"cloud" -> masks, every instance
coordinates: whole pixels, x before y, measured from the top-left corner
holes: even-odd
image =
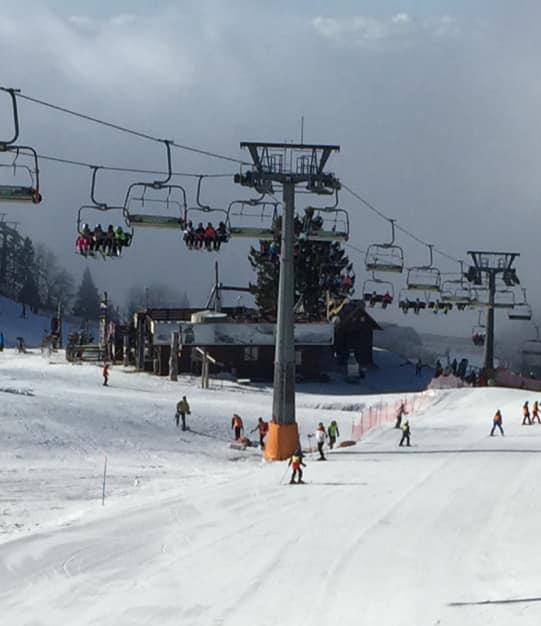
[[[448,37],[458,34],[458,26],[455,18],[447,15],[424,18],[413,17],[406,13],[402,12],[383,19],[366,16],[355,16],[344,18],[318,16],[312,20],[312,26],[318,34],[337,44],[348,47],[378,48],[384,45],[410,45],[418,41]]]

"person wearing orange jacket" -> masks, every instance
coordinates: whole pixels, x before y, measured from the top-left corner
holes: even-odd
[[[264,421],[262,417],[259,417],[257,426],[249,432],[252,433],[258,430],[260,442],[260,447],[263,451],[265,446],[264,444],[264,440],[268,432],[269,427],[268,422]]]
[[[494,434],[497,427],[503,437],[504,433],[502,426],[502,415],[500,410],[498,409],[496,413],[493,418],[493,426],[490,433],[490,436],[494,436]]]
[[[534,423],[537,418],[537,423],[541,424],[541,420],[539,414],[539,407],[538,402],[536,399],[533,404],[532,411],[531,422]]]
[[[523,418],[522,425],[531,425],[532,423],[529,410],[528,401],[526,401],[523,406],[522,411],[523,409]]]
[[[234,413],[231,423],[231,427],[234,431],[235,440],[240,440],[241,436],[244,429],[242,418],[238,415]]]

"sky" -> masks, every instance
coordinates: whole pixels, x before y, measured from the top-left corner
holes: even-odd
[[[341,150],[329,165],[342,181],[419,238],[460,259],[470,248],[520,251],[517,267],[533,305],[541,305],[536,277],[540,205],[538,112],[541,102],[538,62],[541,45],[537,30],[541,9],[535,2],[471,1],[319,1],[277,2],[200,0],[189,2],[140,1],[54,2],[3,0],[0,4],[0,83],[39,98],[160,137],[245,159],[238,143],[244,140],[299,140],[301,115],[305,117],[304,141],[340,144]],[[162,168],[165,161],[162,146],[22,101],[20,105],[21,139],[41,153],[104,165]],[[141,233],[119,261],[92,264],[93,278],[120,301],[131,286],[165,282],[187,292],[193,305],[203,305],[212,282],[214,255],[187,252],[176,233]],[[44,203],[39,206],[1,207],[34,238],[48,243],[76,275],[87,263],[73,255],[77,208],[88,201],[90,170],[41,162]],[[343,191],[340,204],[351,214],[351,246],[364,250],[371,243],[389,239],[389,225]],[[254,278],[246,258],[247,244],[230,242],[218,256],[223,282],[242,285]],[[236,164],[174,150],[174,169],[186,172],[235,174]],[[227,177],[206,181],[203,191],[206,201],[219,208],[247,195]],[[470,334],[478,314],[469,313],[413,321],[427,330]],[[99,195],[112,204],[121,204],[134,176],[102,172],[99,181]],[[399,233],[408,266],[426,263],[428,249]],[[365,278],[362,254],[351,248],[359,288]],[[458,271],[458,265],[436,256],[443,272]],[[382,321],[404,320],[395,309],[378,315]],[[0,101],[0,120],[10,120],[6,99]],[[186,179],[189,204],[194,202],[194,179]]]

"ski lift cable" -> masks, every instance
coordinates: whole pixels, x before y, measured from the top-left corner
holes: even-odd
[[[390,218],[368,201],[342,182],[342,187],[360,202],[380,217],[385,220],[392,223],[394,222],[396,229],[402,232],[414,240],[421,245],[428,246],[428,243]],[[438,248],[434,247],[433,250],[441,256],[459,264],[461,260],[449,254]]]
[[[92,164],[93,163],[42,154],[38,153],[38,158],[42,160],[81,167],[90,168],[96,167],[103,170],[107,171],[127,173],[137,173],[153,175],[164,175],[168,173],[162,170],[152,170],[136,168],[113,166]],[[233,176],[233,173],[210,173],[172,172],[172,176],[198,178],[202,176],[210,178],[228,178]]]
[[[16,97],[20,98],[63,113],[70,115],[122,132],[144,139],[151,141],[163,143],[164,140],[155,136],[107,121],[85,114],[36,98],[26,95],[20,92],[16,92]],[[171,141],[170,144],[173,147],[210,157],[228,161],[243,165],[252,165],[247,161],[192,146]],[[5,91],[10,91],[8,88],[0,86],[0,90]]]

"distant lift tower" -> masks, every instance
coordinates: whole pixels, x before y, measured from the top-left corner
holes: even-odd
[[[494,368],[494,309],[503,307],[497,300],[497,276],[501,275],[505,287],[513,288],[520,283],[515,270],[513,264],[519,253],[502,252],[468,251],[474,263],[465,274],[466,278],[474,285],[488,290],[488,300],[482,304],[487,307],[485,348],[484,359],[484,368],[487,378],[492,377]],[[483,275],[487,276],[489,282],[483,281]]]
[[[297,185],[304,185],[304,189],[310,193],[331,195],[341,186],[334,174],[323,172],[331,153],[339,151],[339,146],[277,143],[241,142],[241,147],[249,150],[253,163],[252,169],[235,176],[235,182],[254,188],[259,194],[273,193],[273,183],[282,186],[283,208],[281,224],[281,245],[276,337],[275,343],[273,411],[265,451],[266,457],[275,460],[284,460],[293,454],[299,442],[298,428],[295,418],[295,368],[294,315],[294,240],[295,194]]]

